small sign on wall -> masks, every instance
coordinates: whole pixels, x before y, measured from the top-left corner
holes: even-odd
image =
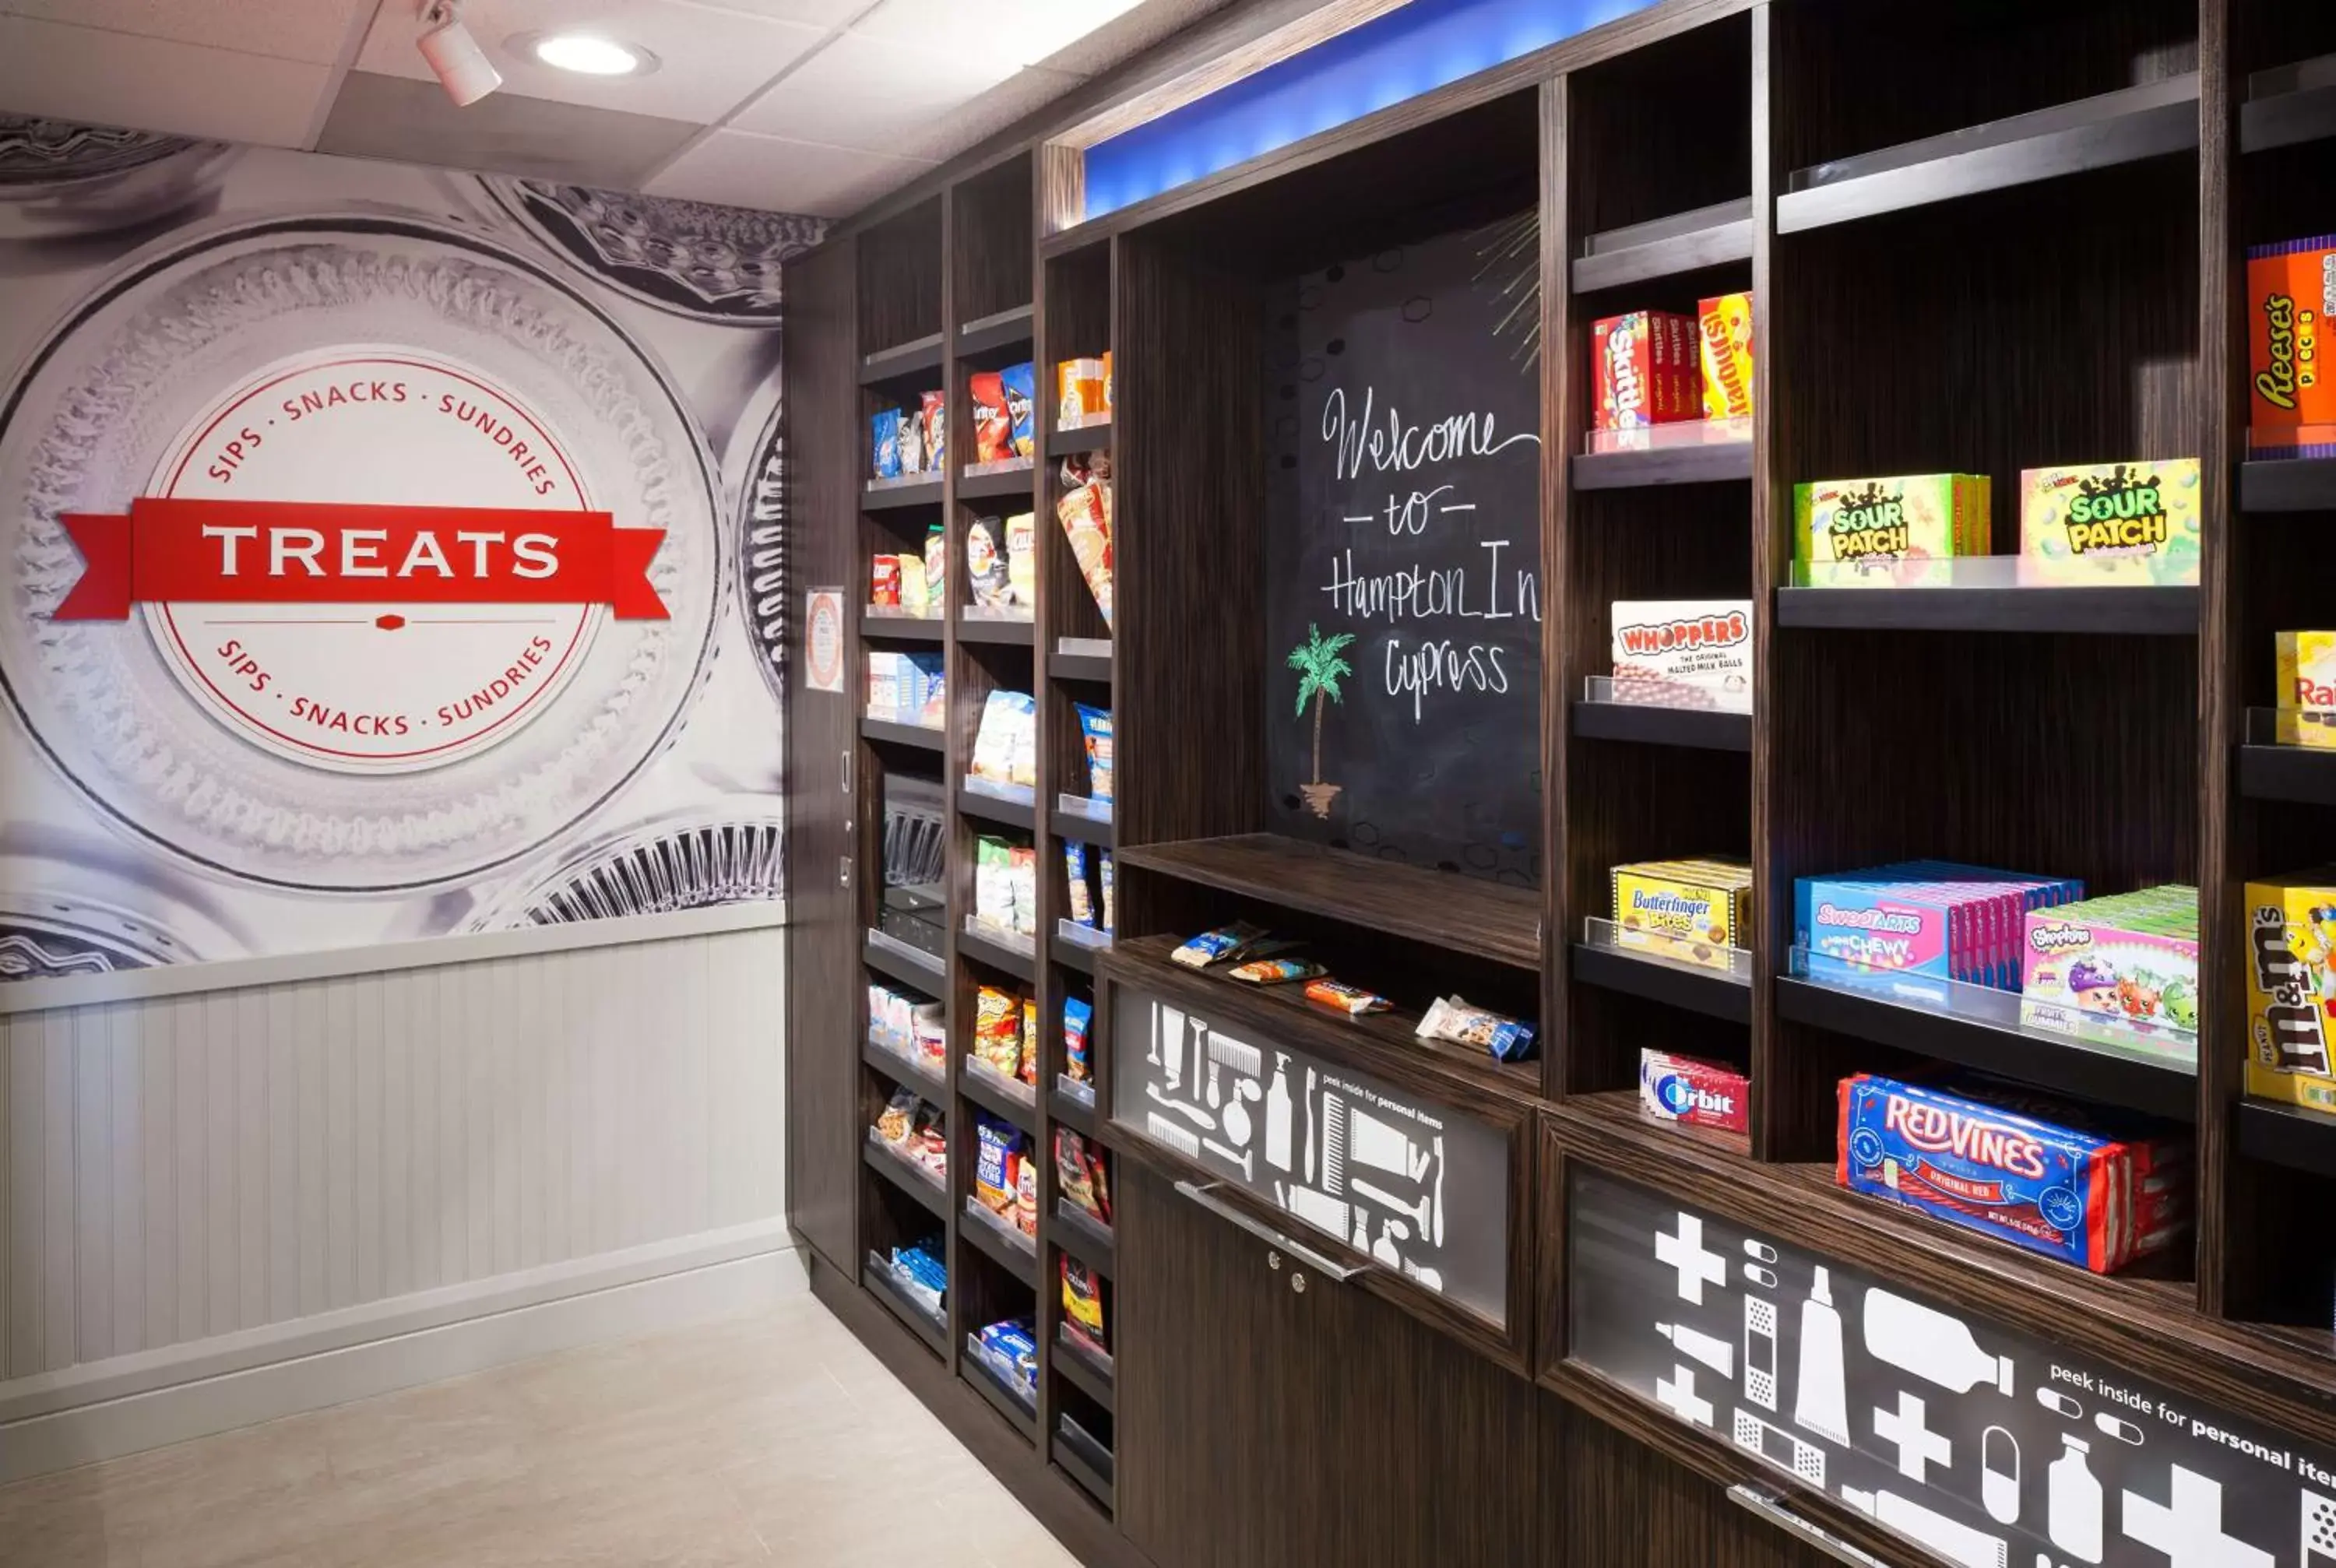
[[[805,688],[810,691],[835,694],[843,692],[843,601],[841,589],[813,589],[807,592]]]

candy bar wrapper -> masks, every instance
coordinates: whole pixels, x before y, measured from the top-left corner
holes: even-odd
[[[897,478],[901,474],[900,459],[901,414],[898,408],[881,411],[871,417],[871,433],[872,471],[875,477],[881,479]]]
[[[1007,517],[1004,526],[1008,601],[1014,608],[1036,611],[1035,514],[1026,512]]]
[[[1922,1085],[1863,1073],[1840,1084],[1837,1179],[1844,1187],[1924,1212],[1938,1219],[2098,1273],[2110,1273],[2173,1244],[2187,1231],[2192,1152],[2186,1139],[2088,1115],[2001,1083],[1964,1075]]]
[[[1086,844],[1075,841],[1066,841],[1065,858],[1070,918],[1076,925],[1092,929],[1095,924],[1093,894],[1087,880]]]
[[[1390,1010],[1393,1004],[1385,998],[1330,979],[1315,979],[1306,985],[1304,995],[1310,1002],[1351,1017]]]
[[[977,372],[971,376],[969,386],[976,447],[975,462],[985,463],[1001,461],[1012,455],[1012,424],[1006,407],[1006,396],[1000,375],[996,372]]]
[[[947,461],[946,422],[947,394],[939,391],[923,393],[921,399],[921,432],[925,472],[938,475],[944,472]]]
[[[1325,972],[1319,964],[1287,958],[1258,959],[1238,965],[1229,971],[1229,978],[1239,982],[1259,985],[1278,985],[1320,979]]]
[[[1035,399],[1036,395],[1035,365],[1025,362],[1005,367],[1000,375],[1010,434],[1008,455],[1034,459],[1036,452]]]
[[[1725,1066],[1642,1047],[1640,1079],[1640,1097],[1642,1113],[1656,1119],[1689,1125],[1749,1135],[1749,1078]]]
[[[1536,1033],[1533,1026],[1468,1004],[1462,998],[1455,997],[1435,1000],[1415,1031],[1419,1037],[1435,1038],[1485,1049],[1497,1060],[1513,1061],[1529,1058],[1534,1047]]]

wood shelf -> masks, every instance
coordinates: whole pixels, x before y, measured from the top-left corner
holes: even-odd
[[[957,482],[957,497],[962,502],[994,499],[1031,502],[1034,495],[1036,468],[1034,463],[1027,461],[1016,468],[979,473],[959,472]]]
[[[938,753],[944,751],[946,746],[946,733],[936,727],[901,724],[862,716],[860,725],[861,733],[867,739]]]
[[[1113,1476],[1108,1470],[1096,1467],[1075,1443],[1058,1433],[1050,1441],[1050,1450],[1054,1463],[1070,1477],[1079,1488],[1107,1512],[1114,1508]]]
[[[1590,236],[1572,265],[1572,287],[1579,294],[1670,277],[1751,259],[1755,228],[1752,200],[1748,197]]]
[[[1295,1048],[1314,1051],[1366,1067],[1429,1076],[1458,1093],[1494,1094],[1511,1101],[1537,1096],[1541,1079],[1540,1061],[1501,1062],[1483,1050],[1416,1036],[1417,1015],[1396,1011],[1356,1017],[1330,1011],[1306,1001],[1299,986],[1252,987],[1191,969],[1169,959],[1180,939],[1164,935],[1121,941],[1104,960],[1102,970],[1110,980],[1179,1001],[1210,1016],[1244,1023]]]
[[[944,1101],[948,1093],[946,1081],[939,1073],[927,1071],[923,1066],[902,1054],[871,1041],[862,1041],[861,1060],[900,1086],[913,1089],[937,1104]]]
[[[861,618],[861,629],[863,638],[938,644],[945,640],[946,622],[939,617],[883,616],[863,612]]]
[[[944,482],[938,476],[919,482],[872,487],[862,485],[861,504],[862,511],[878,512],[920,507],[939,507],[944,500]]]
[[[1006,1223],[981,1204],[978,1197],[966,1197],[957,1233],[1016,1279],[1035,1290],[1038,1288],[1040,1273],[1035,1242],[1027,1251],[1003,1232]]]
[[[1029,1103],[1018,1099],[1004,1086],[966,1065],[962,1066],[958,1078],[959,1092],[981,1110],[1007,1122],[1034,1139],[1039,1136],[1040,1124],[1035,1092]]]
[[[1776,625],[1824,629],[1942,630],[1989,632],[2056,632],[2164,636],[2195,636],[2199,626],[2199,590],[2194,587],[2136,587],[2127,588],[1960,588],[1905,589],[1781,588],[1776,590]]]
[[[1775,981],[1777,1017],[2002,1076],[2049,1091],[2174,1121],[2195,1121],[2198,1090],[2195,1066],[2061,1039],[2048,1031],[2002,1026],[1895,1003],[1799,978],[1785,975]]]
[[[1256,833],[1121,849],[1119,863],[1442,948],[1528,969],[1540,969],[1541,897],[1535,891],[1450,873],[1434,872],[1272,834]]]
[[[1105,1410],[1112,1411],[1114,1407],[1113,1377],[1088,1351],[1059,1329],[1052,1348],[1051,1363],[1057,1371]]]
[[[1106,422],[1067,429],[1057,428],[1048,431],[1045,449],[1046,456],[1058,458],[1092,451],[1111,449],[1114,439],[1113,423]]]
[[[1591,943],[1574,942],[1571,949],[1571,974],[1575,982],[1669,1004],[1703,1015],[1738,1023],[1750,1022],[1751,988],[1719,972],[1650,956],[1636,956]]]
[[[1572,733],[1577,736],[1694,748],[1749,753],[1754,725],[1748,713],[1583,699],[1575,699],[1571,706]]]
[[[1717,441],[1648,450],[1575,454],[1571,460],[1572,483],[1576,491],[1619,489],[1750,480],[1752,472],[1752,443],[1748,441]]]
[[[2248,93],[2240,113],[2240,143],[2243,152],[2258,152],[2336,136],[2336,56],[2323,58],[2259,73],[2248,83]]]
[[[960,928],[956,936],[957,950],[961,957],[969,958],[1028,984],[1036,984],[1036,965],[1035,960],[992,939]]]
[[[1025,1405],[997,1378],[987,1363],[976,1356],[968,1347],[959,1362],[962,1378],[1027,1441],[1035,1445],[1037,1438],[1036,1417],[1031,1408]]]
[[[1108,1280],[1114,1272],[1114,1242],[1112,1229],[1095,1219],[1068,1200],[1057,1198],[1054,1213],[1054,1242]]]
[[[937,997],[948,976],[943,960],[876,931],[863,931],[862,956],[865,966],[928,995]]]
[[[920,1167],[875,1141],[862,1140],[863,1162],[894,1187],[904,1193],[944,1225],[949,1213],[945,1189],[923,1174]]]
[[[1035,831],[1036,813],[1034,804],[992,795],[960,785],[956,798],[959,813],[993,824],[1019,829],[1026,832]]]
[[[2238,493],[2241,511],[2252,513],[2312,511],[2336,510],[2336,458],[2252,459],[2240,464]]]
[[[959,358],[993,355],[998,351],[1018,346],[1027,350],[1033,341],[1034,306],[1025,304],[963,324],[959,330],[956,350]]]
[[[1056,679],[1086,681],[1108,685],[1113,679],[1112,660],[1107,657],[1056,651],[1047,656],[1047,671]]]
[[[2242,745],[2238,749],[2238,790],[2243,798],[2336,806],[2336,750],[2278,745]]]
[[[2336,1116],[2298,1106],[2245,1099],[2235,1107],[2237,1151],[2247,1157],[2328,1178],[2336,1178]]]
[[[1057,1091],[1051,1090],[1045,1096],[1049,1121],[1068,1128],[1092,1142],[1102,1143],[1101,1125],[1104,1120],[1097,1108],[1088,1106]]]
[[[866,355],[861,361],[858,380],[862,386],[874,386],[926,375],[938,379],[941,372],[944,346],[943,334],[935,333]],[[919,390],[935,390],[936,386],[920,385]]]
[[[1095,970],[1095,950],[1056,938],[1051,941],[1048,950],[1053,962],[1078,973],[1092,977]]]
[[[956,637],[961,642],[1028,648],[1034,647],[1035,628],[1032,621],[1026,619],[993,618],[960,616],[956,622]]]
[[[889,1274],[869,1267],[863,1271],[866,1290],[936,1356],[947,1359],[947,1339],[945,1320],[937,1321],[905,1294]]]
[[[1793,233],[2195,149],[2198,143],[2198,79],[2195,72],[1796,170],[1776,205],[1778,232]]]

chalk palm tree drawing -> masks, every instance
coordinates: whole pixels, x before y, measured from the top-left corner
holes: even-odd
[[[1316,816],[1328,820],[1333,800],[1343,786],[1322,782],[1321,744],[1324,698],[1344,704],[1338,680],[1353,673],[1350,666],[1338,655],[1356,640],[1352,634],[1341,633],[1325,639],[1317,625],[1309,623],[1308,642],[1288,654],[1287,664],[1300,674],[1294,713],[1302,719],[1309,696],[1313,702],[1313,781],[1301,786],[1301,794]]]

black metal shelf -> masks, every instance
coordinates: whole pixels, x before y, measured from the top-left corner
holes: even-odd
[[[1092,977],[1095,969],[1094,950],[1056,936],[1051,941],[1049,950],[1054,962],[1080,974]]]
[[[1579,698],[1572,704],[1572,733],[1578,736],[1695,748],[1749,753],[1753,724],[1749,713],[1667,706]]]
[[[1776,202],[1776,227],[1781,233],[1797,232],[2195,149],[2198,143],[2198,78],[2195,72],[1797,170]]]
[[[879,1175],[907,1194],[939,1222],[946,1223],[949,1211],[945,1190],[903,1156],[880,1143],[862,1139],[863,1161]]]
[[[1026,1440],[1035,1446],[1037,1433],[1035,1409],[1005,1386],[992,1371],[988,1363],[978,1357],[969,1346],[960,1359],[961,1375]]]
[[[1054,1213],[1056,1243],[1108,1279],[1114,1275],[1115,1251],[1113,1230],[1066,1199],[1057,1198]]]
[[[1748,197],[1591,236],[1572,265],[1572,287],[1578,294],[1686,274],[1714,267],[1750,260],[1754,229],[1752,200]]]
[[[898,942],[896,939],[877,940],[878,932],[863,931],[863,963],[891,979],[936,998],[946,982],[946,969],[941,959]]]
[[[982,1205],[977,1197],[966,1197],[958,1233],[1017,1280],[1036,1291],[1039,1282],[1039,1268],[1035,1242],[1027,1252],[1001,1232],[1007,1223]]]
[[[1624,953],[1607,947],[1577,941],[1571,946],[1572,977],[1576,982],[1669,1004],[1708,1017],[1748,1024],[1750,1018],[1750,987],[1720,971],[1702,969],[1659,958]]]
[[[857,379],[862,386],[879,385],[928,375],[938,376],[942,364],[944,335],[936,333],[865,355]],[[920,390],[934,390],[932,386],[923,386]]]
[[[960,1093],[980,1108],[1006,1121],[1034,1139],[1037,1136],[1039,1121],[1035,1093],[1029,1102],[1020,1100],[1003,1086],[968,1066],[959,1072],[959,1080]]]
[[[1825,629],[1949,630],[1991,632],[2059,632],[2174,636],[2195,635],[2199,624],[2199,590],[2194,586],[2051,588],[1781,588],[1776,590],[1776,622],[1779,626]]]
[[[2243,797],[2336,806],[2336,750],[2278,745],[2242,745],[2238,749],[2238,790]]]
[[[2246,1099],[2236,1107],[2236,1140],[2239,1152],[2245,1156],[2325,1177],[2336,1177],[2336,1116],[2296,1106]]]
[[[865,511],[882,511],[915,507],[938,507],[944,499],[944,482],[939,476],[912,482],[861,487],[861,509]]]
[[[1086,681],[1108,685],[1113,677],[1111,658],[1082,654],[1071,654],[1056,651],[1047,657],[1047,669],[1057,679]]]
[[[2197,1081],[2195,1066],[2092,1047],[2039,1029],[2027,1029],[1952,1016],[1786,975],[1776,979],[1776,1002],[1778,1017],[1963,1066],[2058,1093],[2180,1122],[2195,1121]]]
[[[886,1269],[880,1269],[872,1258],[863,1270],[865,1285],[871,1294],[887,1308],[934,1354],[946,1359],[947,1334],[945,1320],[927,1314],[921,1306],[908,1297]]]
[[[1035,463],[1026,460],[1015,468],[981,473],[961,472],[958,478],[957,495],[960,501],[988,499],[1008,499],[1029,502],[1034,493]]]
[[[1058,1328],[1051,1359],[1051,1365],[1082,1392],[1107,1411],[1114,1409],[1114,1384],[1111,1373],[1094,1359],[1093,1355],[1071,1338],[1066,1329]]]
[[[945,732],[936,727],[901,724],[864,716],[861,719],[861,732],[865,738],[937,753],[945,751],[946,740]]]
[[[957,349],[958,357],[966,358],[994,355],[1000,350],[1020,347],[1027,350],[1033,341],[1034,306],[1027,304],[962,324],[958,334]]]
[[[1113,1509],[1113,1474],[1110,1465],[1111,1456],[1106,1452],[1100,1453],[1105,1464],[1099,1467],[1076,1440],[1066,1434],[1059,1433],[1051,1440],[1050,1450],[1054,1462],[1084,1491],[1106,1511]]]
[[[862,1041],[861,1057],[864,1063],[900,1085],[915,1090],[938,1104],[946,1096],[947,1083],[939,1073],[931,1072],[902,1054],[871,1041]]]
[[[1576,491],[1631,488],[1750,480],[1752,470],[1752,443],[1748,440],[1689,443],[1648,450],[1575,454],[1571,461],[1572,484]]]
[[[2336,458],[2296,458],[2253,460],[2241,463],[2239,479],[2239,506],[2242,512],[2264,513],[2336,510]]]
[[[1028,831],[1036,831],[1036,809],[1032,803],[998,797],[960,785],[957,798],[958,810],[961,814],[996,824]]]
[[[1050,1091],[1046,1096],[1047,1114],[1050,1120],[1073,1131],[1092,1141],[1100,1143],[1099,1126],[1103,1119],[1095,1108],[1084,1104],[1058,1091]]]
[[[1036,965],[1033,959],[991,939],[960,929],[956,939],[957,950],[960,956],[970,958],[1029,984],[1036,984]]]
[[[1112,448],[1114,435],[1113,424],[1107,421],[1068,429],[1052,429],[1047,433],[1045,450],[1047,456],[1054,458]]]
[[[1027,619],[994,618],[960,616],[956,622],[956,636],[960,642],[1027,648],[1033,648],[1035,641],[1034,623]]]
[[[863,612],[861,618],[861,630],[863,638],[888,640],[939,644],[944,640],[946,622],[939,617],[891,616]]]
[[[2336,136],[2336,56],[2328,56],[2256,73],[2248,83],[2248,97],[2240,109],[2240,143],[2243,152],[2255,152]]]

